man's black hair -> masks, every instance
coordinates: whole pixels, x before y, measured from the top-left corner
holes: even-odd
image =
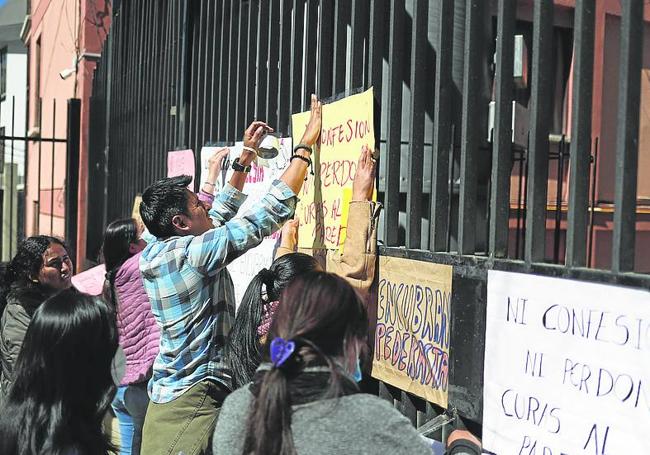
[[[161,179],[148,187],[144,192],[142,196],[142,201],[140,205],[140,214],[143,221],[150,233],[159,238],[165,238],[177,235],[172,222],[174,216],[182,214],[187,215],[188,194],[187,187],[192,180],[192,176],[182,175],[179,176]]]

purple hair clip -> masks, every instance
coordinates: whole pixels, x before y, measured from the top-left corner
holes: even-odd
[[[295,349],[295,342],[290,340],[286,340],[280,337],[277,337],[272,340],[270,347],[270,353],[271,361],[275,367],[280,367],[293,353]]]

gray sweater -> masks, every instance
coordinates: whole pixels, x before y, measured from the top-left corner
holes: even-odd
[[[367,394],[354,394],[337,399],[323,400],[293,407],[292,422],[292,432],[297,453],[314,455],[351,454],[372,454],[385,453],[393,455],[403,454],[432,455],[431,447],[420,437],[411,423],[387,402],[375,396]],[[220,455],[242,455],[247,417],[252,395],[246,386],[232,393],[225,401],[221,409],[213,440],[213,453]]]

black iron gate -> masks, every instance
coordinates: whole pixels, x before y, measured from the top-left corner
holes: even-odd
[[[130,213],[134,196],[154,180],[165,175],[166,151],[182,148],[198,149],[207,142],[234,141],[252,118],[265,119],[286,133],[291,113],[305,109],[309,93],[315,92],[323,99],[373,85],[381,115],[377,127],[382,151],[378,193],[385,206],[381,230],[381,254],[454,265],[450,405],[471,423],[481,423],[487,270],[493,269],[517,271],[650,288],[650,276],[634,272],[639,83],[641,56],[642,2],[622,2],[620,83],[619,89],[616,191],[612,266],[609,270],[588,269],[589,226],[593,215],[593,168],[598,148],[592,143],[591,102],[593,79],[595,0],[576,0],[574,9],[557,9],[552,1],[519,2],[515,0],[180,0],[121,1],[115,5],[111,32],[95,76],[91,115],[91,180],[105,182],[105,191],[89,194],[88,259],[95,260],[105,222]],[[418,426],[441,411],[401,390],[382,385],[378,393],[391,400]],[[559,86],[565,89],[570,80],[573,84],[571,130],[566,132],[553,118],[563,103],[553,96]],[[513,141],[513,110],[525,107],[530,118],[523,140]],[[552,255],[546,254],[546,220],[554,222]],[[522,43],[530,51],[527,63],[516,62],[515,48]],[[513,76],[516,64],[525,68],[528,79],[522,86]],[[550,183],[559,187],[554,207],[547,206]],[[518,177],[518,202],[511,205],[511,179]],[[573,56],[573,73],[556,56]],[[561,198],[570,171],[568,201]],[[521,15],[521,4],[530,6],[530,15]],[[494,113],[488,138],[490,103]],[[549,169],[558,174],[552,183]]]
[[[16,98],[12,97],[9,123],[7,127],[0,128],[0,156],[3,162],[0,171],[3,179],[2,196],[2,224],[0,246],[7,245],[1,253],[2,260],[10,260],[16,251],[17,242],[28,235],[45,234],[54,235],[55,203],[55,176],[54,165],[55,161],[65,160],[66,168],[64,198],[65,240],[70,248],[75,248],[77,235],[77,208],[79,165],[80,111],[80,99],[67,99],[66,137],[54,137],[57,126],[56,111],[56,100],[52,100],[52,120],[50,137],[44,136],[41,132],[45,127],[42,122],[43,102],[39,99],[37,107],[39,130],[23,136],[16,136],[16,125],[20,122],[24,124],[25,119],[16,119]],[[31,152],[31,158],[37,160],[37,198],[33,202],[35,214],[31,232],[25,232],[27,171],[27,163]],[[49,222],[46,227],[40,225],[42,202],[49,206]],[[50,169],[43,169],[41,163],[44,152],[50,154]],[[57,153],[55,144],[66,144],[65,154]],[[49,188],[48,201],[42,201],[42,190]],[[5,157],[9,157],[9,172]],[[5,200],[9,200],[9,207],[6,206]],[[16,154],[22,155],[19,159]]]

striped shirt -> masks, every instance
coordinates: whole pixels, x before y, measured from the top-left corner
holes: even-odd
[[[228,184],[216,197],[209,213],[216,227],[198,236],[177,236],[151,241],[143,251],[140,264],[145,289],[149,297],[154,316],[161,329],[160,351],[154,363],[152,377],[149,383],[149,396],[154,403],[166,403],[183,394],[188,388],[205,379],[213,379],[230,389],[232,377],[223,357],[223,346],[235,318],[235,304],[233,284],[225,267],[244,252],[258,245],[264,237],[276,231],[293,215],[297,199],[292,190],[283,182],[276,180],[263,198],[240,217],[234,218],[247,196]]]

